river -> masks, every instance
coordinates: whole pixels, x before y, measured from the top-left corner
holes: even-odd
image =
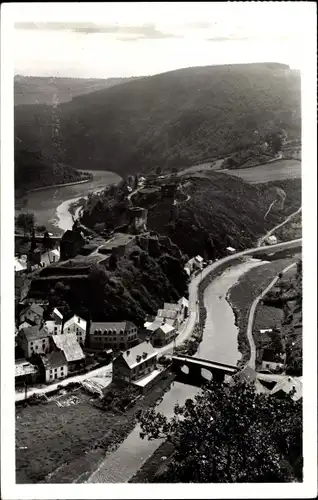
[[[251,259],[235,265],[226,270],[209,284],[205,290],[204,297],[204,304],[207,310],[207,318],[202,341],[196,354],[199,357],[235,365],[240,358],[237,339],[238,333],[232,308],[226,299],[227,292],[238,280],[240,276],[252,268],[262,264],[259,260]],[[132,477],[161,444],[162,440],[142,440],[139,436],[140,428],[138,424],[115,451],[108,454],[98,468],[88,479],[86,483],[119,483],[128,482]],[[192,397],[199,392],[198,388],[178,382],[174,382],[171,388],[164,396],[157,409],[170,418],[173,414],[174,405],[178,402],[182,405],[186,399]]]
[[[68,210],[69,205],[73,202],[85,197],[91,192],[97,192],[109,185],[118,182],[122,179],[116,173],[105,171],[88,171],[93,174],[93,180],[85,183],[55,188],[50,188],[43,190],[28,193],[25,197],[25,203],[22,211],[33,212],[35,216],[37,225],[44,225],[49,231],[58,236],[68,229],[72,228],[72,217]]]

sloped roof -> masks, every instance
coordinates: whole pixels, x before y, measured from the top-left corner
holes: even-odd
[[[41,328],[39,325],[34,325],[36,326],[31,326],[27,328],[22,328],[21,331],[26,337],[28,341],[37,340],[51,336],[49,332],[45,326]]]
[[[65,366],[67,363],[66,357],[62,351],[54,351],[45,355],[40,355],[43,366],[47,369],[57,368],[63,366]]]
[[[32,364],[24,359],[20,359],[15,362],[15,377],[31,374],[33,374],[37,372],[37,367]]]
[[[130,328],[134,327],[136,326],[132,323],[128,321],[125,321],[121,322],[92,322],[90,328],[90,334],[94,334],[95,330],[104,332],[103,331],[115,330],[118,335],[122,329],[125,333],[125,331]]]
[[[144,342],[128,350],[121,355],[122,357],[129,367],[131,369],[140,364],[146,359],[150,359],[158,355],[158,351],[154,349],[150,342]],[[148,356],[144,357],[143,356],[145,352]],[[137,356],[140,356],[140,358],[137,362]]]
[[[179,304],[171,303],[164,303],[164,305],[163,309],[166,310],[174,310],[178,311],[180,309],[180,305]]]
[[[159,320],[156,320],[152,322],[146,322],[144,325],[144,326],[147,330],[152,332],[159,328],[162,325],[163,321],[161,317]]]
[[[302,398],[302,390],[303,388],[302,379],[295,378],[288,376],[287,376],[277,383],[270,393],[271,395],[280,392],[278,391],[283,391],[287,394],[289,394],[295,387],[295,393],[292,397],[293,400],[296,401]]]
[[[56,308],[54,308],[53,313],[53,314],[57,315],[60,319],[63,319],[63,314]]]
[[[85,356],[81,347],[77,341],[75,334],[64,334],[60,335],[56,335],[52,336],[52,340],[57,348],[63,351],[67,362],[71,362],[80,360],[84,358]]]
[[[75,315],[67,321],[65,323],[63,329],[63,331],[75,323],[75,325],[85,330],[86,332],[86,328],[87,322],[83,319],[76,315]]]
[[[33,303],[27,306],[21,311],[20,316],[28,310],[30,309],[31,310],[35,313],[41,317],[43,317],[44,311],[44,309],[39,305],[35,303]]]
[[[178,311],[169,309],[159,309],[157,313],[157,317],[168,318],[172,319],[176,319],[178,315]]]
[[[34,323],[27,320],[24,320],[23,323],[20,324],[18,330],[20,330],[25,328],[29,328],[30,326],[34,326]]]
[[[189,302],[185,297],[181,297],[183,298],[179,299],[178,304],[182,306],[183,304],[183,306],[188,308],[189,306]]]
[[[175,328],[173,326],[166,323],[162,325],[157,329],[157,331],[160,330],[165,334],[170,333],[170,332],[175,330]]]

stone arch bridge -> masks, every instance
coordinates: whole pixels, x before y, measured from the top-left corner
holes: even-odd
[[[212,375],[212,380],[216,382],[223,382],[226,374],[227,375],[233,376],[238,370],[237,366],[217,362],[199,358],[184,355],[178,356],[173,355],[171,358],[172,362],[172,370],[177,374],[178,378],[186,379],[191,385],[200,385],[203,383],[208,381],[202,374],[202,369],[209,371]],[[189,369],[188,374],[186,374],[181,370],[185,366]]]

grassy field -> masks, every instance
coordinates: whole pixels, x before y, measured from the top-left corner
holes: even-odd
[[[286,179],[301,178],[301,161],[285,159],[260,165],[255,167],[227,170],[222,170],[225,174],[236,176],[241,178],[245,181],[252,184],[265,183],[271,181],[278,181]]]
[[[103,410],[94,406],[92,397],[78,390],[61,397],[57,400],[64,406],[58,406],[56,398],[52,398],[49,402],[33,406],[17,406],[16,411],[16,483],[62,483],[81,482],[97,468],[99,463],[105,456],[106,451],[116,446],[129,434],[136,424],[136,414],[138,410],[148,407],[161,397],[170,384],[169,376],[163,380],[148,394],[143,397],[131,408],[124,413],[113,412],[109,410]],[[76,396],[75,404],[66,405],[68,401]]]
[[[230,290],[228,298],[234,310],[239,331],[238,339],[239,349],[242,354],[242,358],[241,362],[244,363],[249,359],[249,345],[247,340],[246,333],[249,311],[253,301],[268,285],[275,277],[281,271],[290,264],[297,261],[297,255],[291,258],[281,259],[254,268],[242,276],[240,280]],[[267,311],[268,314],[267,318],[262,317],[262,324],[278,320],[277,312]]]

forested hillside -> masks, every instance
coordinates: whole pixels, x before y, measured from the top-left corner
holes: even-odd
[[[15,150],[14,160],[15,166],[15,185],[16,195],[22,194],[24,192],[31,189],[59,184],[75,182],[90,178],[90,174],[82,174],[75,169],[61,163],[57,163],[42,156],[39,151],[28,151],[17,144]]]
[[[44,105],[15,107],[15,135],[28,147],[41,150],[44,156],[56,155],[59,161],[79,168],[102,169],[123,174],[154,171],[159,165],[164,168],[183,167],[201,160],[247,148],[261,142],[268,133],[277,129],[285,129],[289,139],[299,138],[301,117],[300,106],[300,73],[289,69],[285,64],[254,64],[187,68],[136,80],[96,92],[76,97],[71,101],[55,107]],[[52,141],[52,126],[56,122],[56,140]]]
[[[252,247],[261,235],[299,207],[301,202],[301,181],[297,179],[274,182],[253,186],[236,177],[217,172],[210,172],[205,175],[193,174],[179,179],[170,194],[159,188],[142,189],[131,198],[134,205],[147,208],[148,212],[147,224],[149,229],[159,234],[168,236],[186,254],[193,256],[199,254],[207,258],[213,258],[224,256],[227,246],[242,249]],[[103,192],[89,197],[84,207],[82,220],[84,224],[98,230],[99,226],[110,231],[124,222],[121,216],[128,202],[119,188],[110,187]],[[284,202],[276,203],[265,220],[265,215],[270,205],[282,191],[285,197]]]

